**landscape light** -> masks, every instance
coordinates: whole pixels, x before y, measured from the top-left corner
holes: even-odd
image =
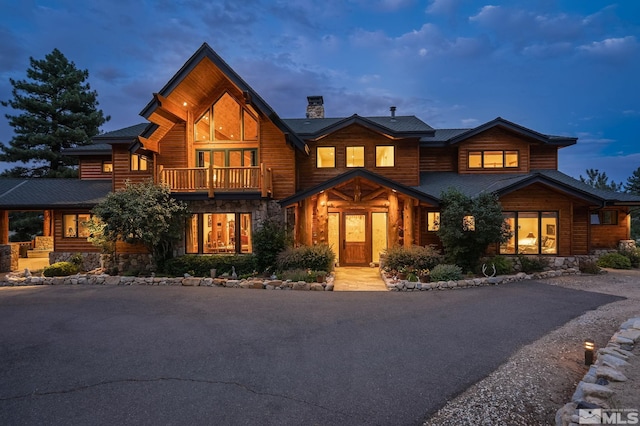
[[[587,339],[584,341],[585,359],[585,366],[589,366],[593,364],[593,359],[595,344],[593,340],[591,339]]]

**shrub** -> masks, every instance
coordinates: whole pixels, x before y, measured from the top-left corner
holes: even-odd
[[[238,254],[234,255],[186,255],[167,260],[164,264],[163,268],[163,272],[172,276],[181,276],[188,272],[191,276],[209,277],[211,269],[216,269],[217,275],[227,274],[231,274],[234,266],[237,276],[253,274],[256,269],[255,255],[250,254]]]
[[[581,260],[579,264],[579,268],[580,272],[588,274],[592,274],[595,275],[600,274],[601,270],[596,261],[590,260]]]
[[[431,270],[430,275],[431,281],[454,281],[462,279],[462,270],[459,266],[451,264],[438,264]]]
[[[497,255],[492,257],[485,260],[484,262],[487,266],[486,267],[486,272],[489,274],[493,272],[493,268],[491,265],[495,265],[496,275],[504,275],[511,274],[514,270],[513,261],[509,258],[501,255]],[[477,271],[481,273],[481,270]]]
[[[331,248],[325,244],[311,246],[303,246],[295,248],[288,248],[281,252],[277,255],[276,264],[278,271],[295,270],[293,269],[332,271],[335,260],[335,255]]]
[[[44,268],[43,275],[47,277],[66,276],[77,274],[79,271],[79,267],[71,262],[57,262]]]
[[[424,247],[415,245],[408,247],[398,246],[387,249],[386,252],[385,269],[390,270],[398,270],[410,268],[416,270],[430,270],[438,264],[442,262],[442,256],[434,246],[428,246]]]
[[[620,253],[621,254],[627,257],[630,261],[633,268],[637,268],[640,267],[640,249],[636,247],[633,248],[628,250],[621,250]]]
[[[522,255],[517,255],[520,262],[522,272],[528,273],[541,272],[549,265],[546,259],[539,257],[533,257]]]
[[[598,259],[597,264],[600,267],[606,268],[621,269],[631,269],[631,260],[627,257],[621,254],[616,252],[608,253],[603,255]]]
[[[256,269],[260,272],[275,269],[277,255],[287,247],[288,243],[286,230],[283,224],[274,219],[268,219],[263,222],[259,228],[254,231],[252,242],[254,255],[256,256]]]

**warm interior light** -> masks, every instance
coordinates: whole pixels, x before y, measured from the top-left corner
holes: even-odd
[[[526,238],[535,238],[534,234],[531,232],[529,232]]]
[[[588,339],[584,341],[584,346],[585,350],[589,350],[593,351],[595,346],[594,341],[590,339]]]

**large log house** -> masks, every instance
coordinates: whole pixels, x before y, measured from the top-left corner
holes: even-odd
[[[491,248],[495,253],[564,256],[588,254],[598,249],[611,249],[630,237],[630,208],[640,205],[638,196],[595,189],[558,171],[558,150],[576,144],[577,138],[544,135],[499,117],[472,129],[434,129],[415,116],[396,115],[393,106],[388,116],[325,118],[322,96],[309,96],[306,118],[283,119],[205,43],[140,112],[146,123],[99,135],[92,145],[67,150],[67,154],[79,157],[80,180],[0,179],[0,245],[8,242],[8,210],[44,210],[44,234],[53,238],[53,253],[98,252],[88,241],[83,223],[91,214],[91,208],[110,191],[121,189],[125,182],[151,179],[168,184],[176,197],[189,203],[193,215],[186,228],[183,253],[252,253],[252,231],[269,215],[281,215],[293,226],[297,244],[329,243],[335,249],[340,265],[364,265],[378,261],[381,252],[392,245],[438,244],[440,194],[451,186],[472,197],[485,190],[497,193],[514,235],[507,243]],[[118,253],[140,251],[139,247],[119,244]]]

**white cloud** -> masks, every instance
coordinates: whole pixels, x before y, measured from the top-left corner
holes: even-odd
[[[427,13],[438,15],[452,16],[457,10],[460,4],[460,0],[432,0],[426,10]]]
[[[625,58],[634,54],[638,49],[639,44],[635,36],[628,36],[620,38],[608,38],[604,40],[590,43],[578,47],[578,49],[592,55]]]

